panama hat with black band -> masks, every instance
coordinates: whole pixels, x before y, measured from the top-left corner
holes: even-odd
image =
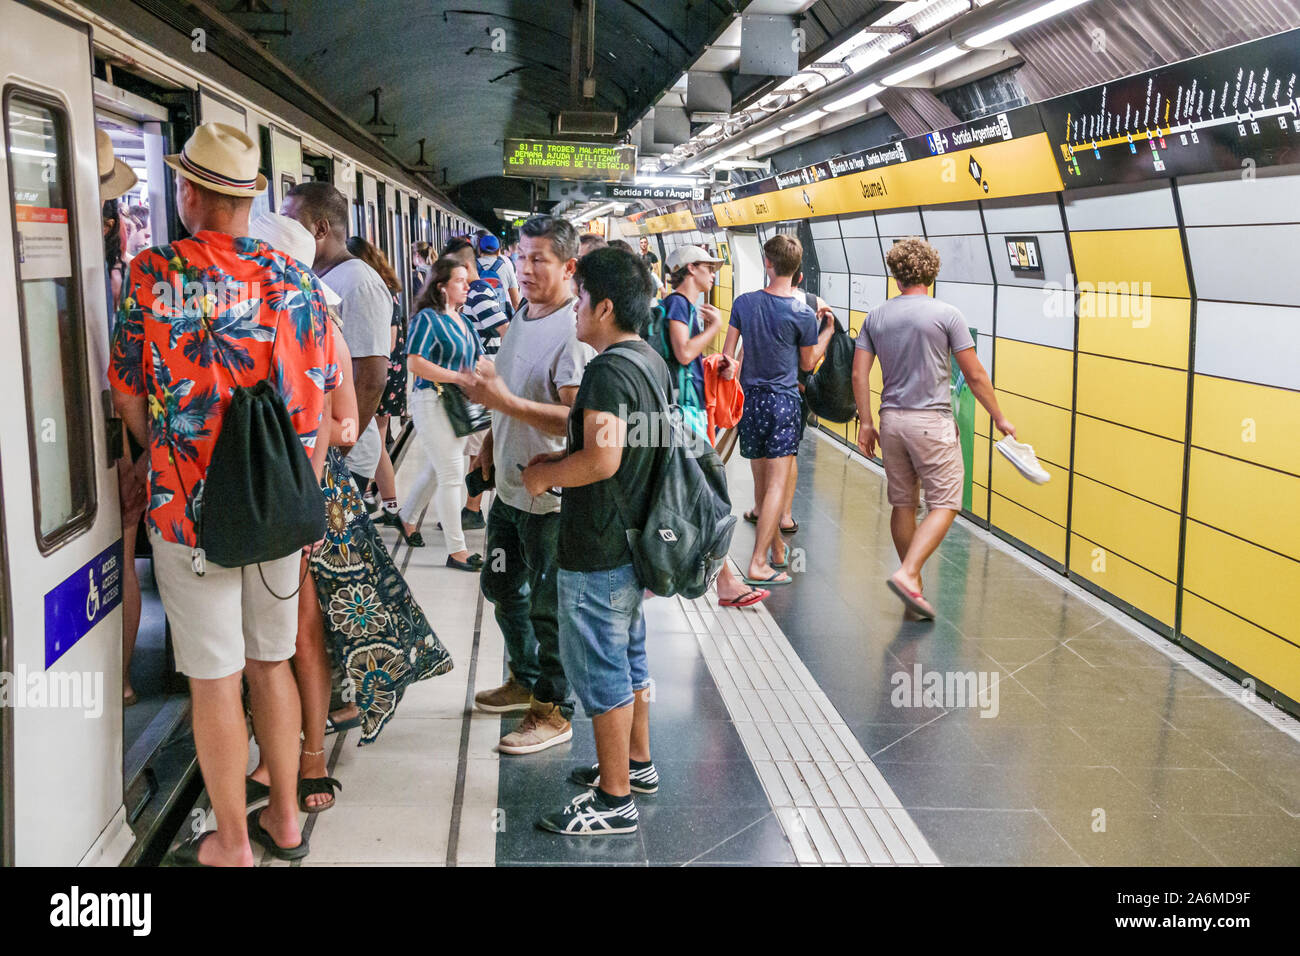
[[[222,123],[209,122],[199,126],[186,142],[181,152],[164,157],[164,162],[186,179],[212,191],[228,196],[253,198],[265,191],[267,184],[266,177],[259,172],[260,154],[258,147],[242,130]]]

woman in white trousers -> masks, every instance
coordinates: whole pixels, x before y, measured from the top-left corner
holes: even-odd
[[[483,350],[477,331],[459,314],[469,292],[467,269],[456,258],[442,257],[433,265],[430,276],[416,298],[408,332],[408,368],[415,380],[410,404],[418,450],[427,458],[400,512],[402,538],[413,548],[425,545],[417,523],[431,498],[448,547],[447,567],[473,572],[481,571],[483,556],[468,552],[461,522],[461,509],[465,499],[465,455],[468,436],[456,436],[440,395],[443,387],[469,385],[473,380],[473,370]]]

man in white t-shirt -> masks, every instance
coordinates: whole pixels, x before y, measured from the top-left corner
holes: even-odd
[[[506,310],[512,315],[518,308],[521,300],[517,275],[511,257],[501,252],[499,238],[490,234],[485,234],[479,237],[478,246],[478,269],[480,276],[491,283],[491,276],[484,273],[493,273],[500,280],[500,289],[507,295],[510,308]]]
[[[521,471],[538,457],[564,451],[570,411],[593,349],[578,339],[571,279],[577,263],[578,241],[576,230],[564,219],[539,214],[522,225],[521,266],[528,304],[512,321],[495,361],[482,358],[476,369],[477,384],[466,388],[469,397],[492,410],[492,427],[475,464],[485,471],[495,466],[497,496],[488,514],[485,553],[488,557],[480,578],[482,593],[493,605],[507,653],[511,677],[500,687],[475,694],[476,707],[490,713],[528,712],[522,722],[498,742],[499,753],[530,754],[571,740],[573,702],[560,654],[557,580],[560,498],[548,492],[533,497],[524,486]]]
[[[381,455],[383,440],[373,419],[386,384],[394,299],[379,274],[363,261],[351,255],[346,248],[348,209],[347,198],[328,182],[305,182],[292,187],[282,205],[281,213],[300,222],[313,234],[317,248],[313,269],[319,278],[329,274],[329,285],[342,299],[338,307],[344,339],[352,355],[354,386],[358,404],[357,440],[345,461],[363,493],[376,472]]]

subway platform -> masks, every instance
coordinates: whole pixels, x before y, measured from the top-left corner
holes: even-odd
[[[1226,677],[985,532],[960,519],[926,570],[927,592],[939,613],[935,622],[909,622],[884,580],[895,567],[883,474],[810,429],[802,447],[795,513],[801,529],[791,539],[796,580],[753,609],[721,610],[713,598],[647,600],[648,647],[656,694],[651,711],[652,751],[663,781],[656,796],[639,796],[640,829],[631,836],[576,838],[539,832],[533,821],[581,792],[566,780],[572,767],[595,761],[590,719],[577,711],[572,742],[529,756],[498,755],[495,742],[518,721],[473,711],[473,693],[499,684],[506,673],[502,636],[473,576],[448,569],[433,515],[425,517],[427,548],[412,550],[385,535],[429,619],[457,662],[454,671],[411,688],[377,743],[358,749],[355,732],[329,738],[331,773],[344,783],[335,808],[304,821],[312,852],[300,865],[1066,865],[1300,865],[1300,723],[1249,695]],[[737,514],[753,497],[748,464],[736,456],[728,467]],[[733,560],[746,561],[754,530],[742,521],[733,542]],[[470,532],[470,550],[482,550],[482,531]]]

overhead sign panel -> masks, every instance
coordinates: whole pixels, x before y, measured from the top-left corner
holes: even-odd
[[[1296,81],[1300,65],[1300,30],[1293,30],[1053,99],[1038,105],[1067,189],[1069,188],[1300,162],[1300,90]]]
[[[1061,190],[1061,180],[1035,110],[1030,106],[924,135],[864,150],[748,184],[712,193],[713,208],[719,227],[909,206],[939,204]]]
[[[637,152],[635,147],[603,144],[506,139],[504,154],[504,175],[529,178],[563,179],[629,183],[635,181]]]

